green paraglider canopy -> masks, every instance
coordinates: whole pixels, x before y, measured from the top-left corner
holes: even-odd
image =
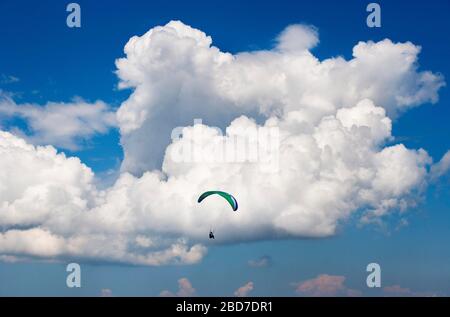
[[[205,198],[211,195],[219,195],[228,201],[228,202],[231,206],[234,212],[235,211],[238,209],[238,205],[237,201],[231,194],[221,191],[207,191],[200,195],[200,196],[198,199],[198,203],[202,202]]]

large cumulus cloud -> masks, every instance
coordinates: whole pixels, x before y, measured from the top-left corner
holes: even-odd
[[[347,60],[339,56],[320,61],[308,50],[319,42],[317,29],[302,25],[293,25],[284,30],[277,39],[277,45],[271,50],[241,53],[234,55],[224,52],[213,46],[211,37],[178,21],[173,21],[162,27],[155,27],[142,36],[133,36],[125,46],[126,57],[117,60],[117,73],[121,81],[120,86],[134,89],[132,95],[120,108],[117,116],[122,135],[125,158],[122,168],[137,175],[148,169],[159,168],[160,159],[169,141],[170,131],[175,126],[192,124],[194,118],[201,118],[209,125],[225,127],[238,115],[249,113],[267,116],[296,116],[298,120],[315,127],[324,116],[336,114],[337,109],[354,106],[365,97],[384,108],[391,117],[407,109],[426,102],[436,102],[438,89],[444,84],[440,76],[427,71],[417,72],[417,59],[421,48],[411,43],[394,43],[387,39],[379,42],[359,42],[353,49],[353,59]],[[152,147],[141,146],[147,140]]]
[[[215,227],[222,243],[291,237],[324,237],[333,235],[343,222],[355,215],[364,222],[380,221],[385,215],[405,211],[416,204],[422,190],[426,187],[432,160],[424,149],[407,149],[403,144],[386,145],[392,138],[392,120],[407,109],[428,102],[436,102],[444,80],[437,74],[418,71],[417,59],[420,48],[411,43],[361,42],[354,47],[352,60],[337,57],[320,61],[308,50],[318,44],[318,31],[312,27],[301,25],[290,26],[278,36],[276,45],[272,50],[231,54],[220,51],[206,34],[175,20],[162,27],[155,27],[144,35],[132,37],[125,47],[125,57],[116,61],[120,87],[133,89],[130,96],[121,106],[116,115],[125,155],[119,178],[113,186],[104,190],[94,187],[92,171],[75,158],[68,158],[49,147],[35,147],[8,133],[0,133],[0,253],[6,256],[29,257],[77,257],[149,265],[198,262],[206,252],[205,235],[211,226]],[[267,161],[260,154],[238,157],[243,151],[235,151],[234,156],[225,151],[238,140],[254,141],[255,135],[275,135]],[[221,200],[209,199],[198,205],[196,199],[201,191],[217,189],[233,192],[239,200],[240,212],[233,214]],[[444,161],[432,170],[445,171],[447,166]],[[171,139],[172,131],[177,126],[181,127],[176,138]],[[202,123],[192,124],[195,118],[202,118]]]

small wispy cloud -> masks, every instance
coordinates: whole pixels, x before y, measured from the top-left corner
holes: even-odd
[[[44,105],[29,103],[18,104],[13,99],[10,94],[0,91],[0,122],[9,119],[22,119],[27,125],[26,132],[21,128],[13,126],[8,129],[15,134],[36,145],[46,145],[50,144],[62,148],[72,150],[77,150],[87,141],[96,135],[106,133],[116,125],[115,116],[115,112],[111,109],[109,105],[101,101],[90,103],[78,97],[69,103],[59,102],[49,102]]]
[[[0,77],[0,84],[9,84],[18,82],[21,80],[17,77],[12,75],[1,74]]]
[[[450,171],[450,151],[449,149],[444,155],[439,162],[438,162],[431,167],[430,176],[431,180],[436,180],[438,179]]]
[[[346,276],[322,274],[315,278],[303,281],[298,283],[294,283],[296,293],[301,296],[323,297],[342,296],[347,296],[352,297],[357,296],[361,296],[361,292],[357,290],[348,288],[345,284]]]
[[[248,296],[248,295],[254,288],[254,283],[251,281],[238,288],[234,293],[235,296],[238,297],[243,297]]]
[[[196,295],[196,291],[193,287],[190,281],[186,278],[180,278],[178,281],[178,289],[176,293],[174,293],[168,290],[164,290],[158,295],[161,297],[191,297]]]
[[[113,295],[112,290],[107,288],[105,288],[101,290],[101,295],[99,296],[104,297],[112,297]]]
[[[269,256],[267,254],[256,259],[253,259],[248,261],[248,265],[251,267],[258,268],[267,267],[271,265],[272,263],[272,258]]]
[[[435,293],[431,292],[420,292],[409,289],[411,288],[406,288],[396,284],[397,285],[392,285],[384,287],[383,290],[384,295],[390,297],[430,297],[439,296]]]

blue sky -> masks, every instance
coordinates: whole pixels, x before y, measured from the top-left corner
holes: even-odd
[[[387,37],[394,42],[410,41],[423,48],[419,56],[420,69],[442,74],[447,80],[450,76],[450,44],[445,35],[450,23],[447,17],[450,4],[444,1],[378,1],[382,8],[382,28],[370,29],[365,24],[367,1],[259,1],[228,1],[224,2],[204,1],[126,1],[78,1],[82,9],[82,28],[72,30],[65,25],[67,1],[43,1],[1,1],[0,6],[0,37],[3,48],[0,52],[0,75],[18,77],[18,82],[0,82],[0,89],[11,94],[16,103],[68,102],[78,96],[89,102],[102,100],[116,110],[129,97],[130,90],[119,90],[114,60],[124,56],[123,49],[130,37],[143,34],[153,27],[174,20],[179,20],[210,35],[214,45],[227,52],[255,51],[274,48],[274,39],[288,24],[301,23],[314,25],[319,30],[320,44],[311,51],[320,59],[340,56],[351,59],[352,47],[360,41],[379,41]],[[381,264],[383,286],[398,285],[418,293],[450,294],[450,236],[449,177],[442,177],[438,183],[429,186],[423,199],[417,207],[409,210],[408,225],[396,230],[396,224],[388,219],[387,230],[374,226],[359,227],[355,219],[348,220],[334,236],[321,239],[296,239],[249,242],[211,246],[207,254],[200,263],[191,265],[170,265],[151,267],[89,261],[82,263],[82,289],[68,289],[65,284],[65,263],[51,263],[32,261],[13,263],[0,263],[0,295],[100,295],[101,289],[110,288],[115,296],[156,296],[163,290],[177,291],[177,279],[187,277],[199,295],[232,295],[237,288],[250,281],[254,283],[253,295],[295,295],[293,283],[311,279],[321,274],[345,276],[346,287],[360,290],[366,295],[379,295],[382,291],[368,289],[365,284],[367,263],[374,262]],[[428,103],[407,111],[394,121],[392,134],[397,138],[393,143],[401,142],[410,148],[424,148],[437,162],[450,148],[450,96],[447,88],[439,90],[439,102],[433,105]],[[123,158],[118,129],[110,129],[108,133],[95,135],[79,150],[59,149],[71,156],[77,156],[99,176],[118,169]],[[249,266],[247,261],[270,256],[270,266],[257,268]],[[16,120],[3,125],[4,130],[21,123]]]

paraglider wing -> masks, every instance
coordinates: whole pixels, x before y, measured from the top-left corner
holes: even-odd
[[[198,199],[198,203],[202,202],[205,198],[211,195],[219,195],[228,201],[228,202],[231,206],[234,212],[235,211],[238,209],[238,205],[237,201],[231,194],[221,191],[207,191],[200,195],[200,196]]]

